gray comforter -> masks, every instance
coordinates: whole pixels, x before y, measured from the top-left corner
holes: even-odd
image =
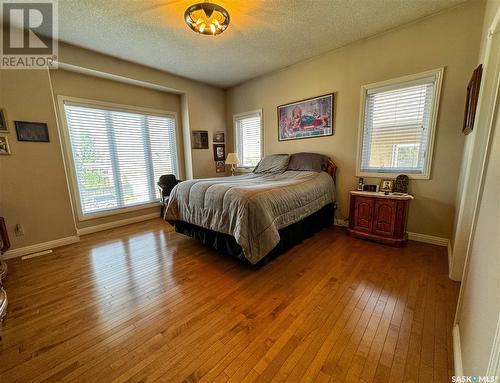
[[[241,176],[191,180],[180,183],[173,189],[164,217],[167,221],[179,220],[221,233],[232,235],[242,248],[244,255],[254,265],[276,246],[280,239],[278,230],[301,220],[335,200],[334,180],[325,172],[297,171],[287,171],[281,174],[273,175],[250,174]]]

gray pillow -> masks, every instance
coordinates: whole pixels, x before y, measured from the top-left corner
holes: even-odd
[[[253,171],[253,173],[259,174],[262,173],[280,173],[284,172],[287,168],[290,156],[287,154],[276,154],[272,155],[268,155],[262,158]]]
[[[329,157],[316,153],[309,153],[303,152],[290,155],[290,160],[288,164],[287,170],[306,171],[313,171],[317,172],[326,171],[328,165]]]

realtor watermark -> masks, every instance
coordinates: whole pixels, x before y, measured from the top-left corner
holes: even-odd
[[[484,375],[486,376],[452,376],[451,381],[453,383],[492,383],[499,382],[499,380],[497,376],[490,376]]]
[[[58,45],[57,0],[0,0],[0,19],[2,23],[2,31],[0,53],[0,69],[34,69],[57,68]]]

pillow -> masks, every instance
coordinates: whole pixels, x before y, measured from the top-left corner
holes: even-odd
[[[287,170],[308,171],[313,171],[317,172],[326,171],[328,165],[329,157],[316,153],[309,153],[303,152],[290,155],[290,160],[288,164]]]
[[[272,155],[268,155],[262,158],[253,171],[253,173],[259,174],[260,173],[280,173],[284,172],[287,168],[290,156],[287,154],[276,154]]]

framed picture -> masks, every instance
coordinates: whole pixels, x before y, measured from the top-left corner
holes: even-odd
[[[208,131],[192,131],[192,149],[207,149],[209,148],[209,144]]]
[[[223,161],[216,161],[216,173],[225,173],[225,162]]]
[[[213,145],[214,155],[214,160],[217,161],[224,161],[225,159],[225,144],[215,144]]]
[[[474,70],[471,78],[469,82],[467,87],[466,98],[466,102],[463,126],[462,132],[467,135],[473,131],[475,117],[479,94],[482,75],[482,63]]]
[[[8,138],[4,136],[0,136],[0,155],[7,155],[11,154],[10,147],[8,142]]]
[[[18,141],[39,142],[49,142],[48,128],[46,123],[42,123],[21,121],[15,121],[15,125],[17,136]]]
[[[7,121],[4,109],[0,109],[0,132],[8,132],[8,130]]]
[[[394,184],[394,180],[392,179],[382,179],[380,182],[379,191],[383,192],[390,193],[393,191]]]
[[[306,138],[329,136],[334,134],[334,93],[279,106],[277,107],[278,121],[278,140],[282,141]]]
[[[221,131],[217,131],[219,132],[215,132],[213,136],[213,142],[216,143],[224,143],[225,139],[225,133]]]

